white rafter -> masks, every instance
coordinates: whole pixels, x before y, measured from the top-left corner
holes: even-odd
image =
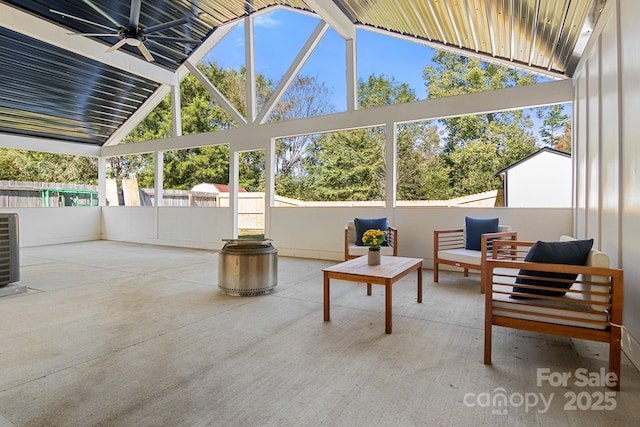
[[[199,69],[188,61],[185,61],[185,65],[191,73],[204,87],[216,102],[239,124],[245,124],[248,122],[227,99]]]
[[[110,137],[104,145],[116,145],[133,130],[133,128],[145,118],[162,100],[170,91],[171,86],[167,85],[162,85],[144,102],[142,106],[135,111]],[[202,60],[225,35],[234,28],[236,24],[230,24],[218,28],[204,40],[202,44],[192,52],[186,62],[197,63]],[[187,66],[183,64],[178,69],[176,73],[179,82],[189,73]]]
[[[354,39],[356,31],[353,23],[340,9],[334,2],[325,0],[305,0],[305,3],[313,10],[337,32],[342,37],[347,40]]]

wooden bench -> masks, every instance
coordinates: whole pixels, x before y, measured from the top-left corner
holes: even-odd
[[[481,284],[480,289],[482,293],[486,292],[482,272],[483,259],[484,260],[491,256],[492,241],[495,239],[506,240],[517,240],[517,232],[511,231],[511,226],[500,226],[500,231],[496,233],[486,233],[481,236],[481,251],[465,249],[465,232],[464,228],[454,229],[434,230],[434,252],[433,281],[437,283],[439,279],[439,268],[440,264],[444,264],[462,268],[464,272],[464,276],[468,278],[468,273],[469,269],[481,271]]]
[[[528,262],[522,260],[534,242],[508,241],[493,241],[492,258],[486,261],[483,268],[487,288],[485,300],[485,319],[484,364],[491,364],[492,340],[492,325],[543,333],[609,343],[609,373],[616,374],[616,383],[611,385],[612,389],[619,390],[620,384],[622,311],[623,303],[623,270],[608,267],[608,256],[592,248],[585,266]],[[574,283],[564,296],[531,295],[522,291],[531,290],[559,290],[549,286],[517,284],[517,291],[514,287],[516,278],[541,280],[540,277],[524,274],[528,272],[545,272],[577,274],[577,280],[547,279],[555,282]],[[607,267],[592,265],[603,264],[602,259],[606,259]],[[517,297],[529,297],[524,300]]]

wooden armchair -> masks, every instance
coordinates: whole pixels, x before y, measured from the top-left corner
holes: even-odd
[[[483,261],[491,256],[492,243],[494,239],[509,240],[517,240],[517,232],[511,231],[511,227],[507,225],[500,225],[498,233],[486,233],[481,236],[481,251],[475,250],[465,249],[465,232],[464,228],[454,229],[434,230],[434,250],[433,281],[437,283],[439,279],[439,268],[440,264],[450,265],[463,268],[464,276],[468,278],[468,273],[469,269],[481,271],[481,292],[485,293],[485,286],[482,271]]]
[[[609,260],[607,255],[592,248],[587,258],[587,265],[550,264],[537,262],[526,262],[522,260],[534,242],[506,241],[493,241],[492,258],[485,262],[483,269],[486,280],[484,356],[484,364],[491,364],[492,340],[492,326],[498,326],[609,343],[609,372],[615,374],[615,383],[607,384],[612,389],[619,390],[620,383],[622,311],[623,301],[623,271],[618,269],[608,268]],[[537,272],[577,274],[577,280],[539,277]],[[558,295],[557,283],[566,283],[565,287],[571,285],[564,295]],[[544,295],[531,295],[531,290],[548,293]],[[522,284],[533,279],[539,284]]]
[[[345,227],[344,232],[344,260],[353,259],[367,254],[368,248],[367,246],[360,246],[356,245],[356,230],[354,221],[349,221]],[[387,226],[387,240],[388,246],[382,246],[381,251],[382,255],[393,256],[398,256],[398,231],[396,227]]]

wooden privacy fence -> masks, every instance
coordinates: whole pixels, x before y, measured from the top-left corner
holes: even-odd
[[[0,181],[0,207],[51,207],[74,206],[98,206],[98,186],[63,183],[13,181]],[[217,193],[164,189],[162,206],[189,207],[229,207],[229,193]],[[249,230],[264,230],[265,197],[263,192],[240,192],[239,196],[238,205],[239,210],[238,217],[239,228]],[[116,188],[113,196],[109,198],[109,205],[138,206],[153,206],[155,201],[155,189],[145,188],[135,190],[140,197],[126,197],[122,189]]]
[[[70,184],[43,182],[32,182],[0,180],[0,207],[48,207],[71,206],[98,206],[98,195],[97,186],[77,184]]]

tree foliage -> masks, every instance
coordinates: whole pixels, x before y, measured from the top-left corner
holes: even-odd
[[[497,171],[520,160],[538,149],[532,119],[526,111],[515,110],[449,118],[427,122],[397,124],[396,146],[397,198],[401,200],[422,200],[445,199],[499,188],[501,183],[495,176]],[[278,139],[275,148],[275,186],[277,194],[303,200],[350,201],[385,199],[386,175],[390,168],[386,163],[386,132],[384,128],[373,127],[316,135],[302,135]],[[423,69],[423,79],[430,99],[536,83],[530,74],[446,52],[435,52],[430,65]],[[97,162],[91,158],[0,149],[0,179],[7,179],[95,183],[97,179]],[[229,145],[219,145],[164,152],[164,189],[189,189],[202,182],[227,184],[229,180]],[[180,83],[182,133],[186,135],[230,129],[238,125],[193,76],[189,75]],[[272,122],[324,115],[333,112],[328,88],[314,76],[299,76],[278,102],[268,119]],[[416,93],[406,84],[386,76],[373,74],[357,83],[359,109],[366,109],[417,101]],[[215,62],[198,65],[201,71],[239,112],[246,115],[246,69],[222,69]],[[542,125],[540,131],[540,143],[568,152],[571,147],[571,126],[563,105],[540,108],[536,114]],[[168,95],[122,142],[128,143],[172,137],[172,121],[170,97]],[[154,155],[140,154],[110,158],[108,174],[120,181],[122,177],[135,175],[142,187],[154,187]],[[239,185],[250,191],[264,191],[266,162],[265,151],[240,152]],[[273,82],[258,74],[256,87],[258,110],[263,107],[273,92]]]
[[[355,201],[384,200],[385,194],[387,168],[385,162],[386,132],[381,128],[367,128],[331,133],[317,137],[308,147],[310,159],[308,166],[308,174],[305,178],[303,200],[341,201],[348,200]],[[417,99],[414,91],[405,83],[400,83],[383,75],[372,75],[365,81],[361,79],[358,83],[358,93],[359,105],[361,109],[413,101]]]
[[[541,108],[538,111],[538,117],[543,120],[540,134],[543,144],[567,152],[571,152],[571,128],[569,120],[569,116],[565,113],[563,105],[559,104]]]
[[[16,150],[0,148],[0,180],[32,181],[37,182],[61,182],[92,185],[97,185],[97,159],[91,157],[67,155],[21,150]]]
[[[448,168],[450,196],[462,196],[499,188],[502,183],[494,176],[499,170],[521,159],[537,150],[535,137],[532,132],[533,122],[530,116],[521,110],[514,110],[475,115],[463,116],[438,120],[443,129],[441,161]],[[534,77],[530,74],[439,50],[433,57],[433,65],[424,68],[425,85],[430,98],[467,94],[535,83]]]
[[[307,173],[307,168],[310,160],[308,148],[312,143],[314,135],[300,135],[292,137],[281,138],[276,141],[275,177],[275,187],[278,194],[300,199],[307,199],[308,190],[305,180]],[[330,104],[329,91],[325,84],[319,82],[316,76],[301,76],[295,80],[291,86],[285,93],[270,117],[270,121],[281,121],[322,115],[334,112],[334,107]]]
[[[177,189],[189,189],[202,182],[229,184],[229,147],[225,145],[168,151],[164,153],[163,184],[164,188]],[[182,81],[180,86],[182,133],[186,135],[218,131],[232,128],[237,126],[230,115],[212,99],[205,87],[192,75],[188,75]],[[222,69],[214,62],[198,65],[199,70],[206,76],[234,107],[241,114],[246,114],[246,103],[245,92],[246,70]],[[129,143],[170,137],[172,133],[171,97],[167,96],[125,139],[122,143]],[[119,181],[123,176],[136,175],[140,185],[146,187],[154,187],[154,165],[152,156],[142,156],[121,156],[112,158],[110,162],[113,175]],[[250,191],[260,191],[264,186],[264,178],[258,178],[259,174],[264,174],[264,153],[262,162],[254,165],[248,160],[257,158],[247,153],[242,153],[239,172],[240,178],[239,185]],[[256,77],[258,107],[262,106],[270,94],[272,83],[260,75]]]

